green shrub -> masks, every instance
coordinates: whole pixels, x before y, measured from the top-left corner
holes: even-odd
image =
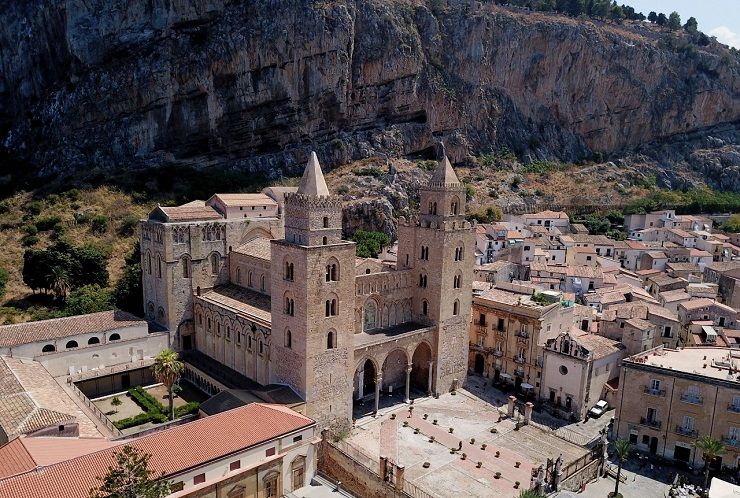
[[[79,211],[72,214],[76,223],[81,225],[89,223],[92,217],[93,216],[89,213]]]
[[[340,185],[337,189],[337,193],[341,195],[343,195],[349,193],[350,188],[346,185]]]
[[[417,163],[417,166],[421,169],[422,169],[426,171],[433,171],[436,169],[437,165],[437,161],[431,160],[422,160]]]
[[[97,215],[92,218],[90,223],[91,227],[90,228],[93,233],[98,235],[102,234],[106,232],[108,228],[108,218],[103,215]]]
[[[128,214],[122,219],[121,224],[118,231],[119,235],[125,237],[134,235],[137,225],[138,227],[139,218],[132,214]]]
[[[377,177],[381,176],[382,172],[378,167],[373,166],[369,167],[359,168],[352,171],[357,176],[366,176]]]
[[[31,224],[23,226],[23,232],[27,235],[32,236],[37,234],[38,232],[38,228],[34,225]]]
[[[36,221],[35,226],[39,231],[46,231],[51,230],[57,225],[62,223],[62,217],[55,215],[46,217],[40,218]]]
[[[141,387],[137,386],[128,390],[128,393],[135,402],[139,406],[145,411],[150,412],[157,412],[164,413],[168,410],[159,401]]]
[[[25,247],[30,247],[36,245],[39,241],[39,237],[35,235],[25,235],[21,240],[22,245]]]
[[[196,402],[189,402],[186,404],[175,408],[175,418],[179,418],[184,416],[198,412],[200,403]]]
[[[41,201],[33,201],[24,205],[22,209],[26,213],[32,215],[38,215],[42,211],[44,206]]]
[[[9,274],[7,270],[3,268],[0,267],[0,298],[4,297],[5,294],[7,289],[7,285],[9,278]]]
[[[357,230],[350,239],[356,243],[356,255],[359,257],[372,258],[376,258],[381,251],[383,247],[390,244],[390,237],[385,233],[374,231]]]
[[[79,193],[80,193],[78,189],[71,189],[67,191],[63,194],[71,201],[77,201],[79,198]]]

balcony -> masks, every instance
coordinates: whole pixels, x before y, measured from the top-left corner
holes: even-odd
[[[535,362],[536,367],[541,368],[543,367],[543,359],[541,358],[537,358]]]
[[[645,386],[644,391],[644,393],[652,396],[665,397],[666,393],[667,392],[663,389],[655,389],[648,386]]]
[[[503,351],[497,350],[496,349],[493,353],[494,356],[499,358],[503,356]]]
[[[524,337],[519,336],[516,338],[516,342],[519,344],[526,344],[528,343],[528,339]]]
[[[514,356],[513,359],[514,362],[520,364],[524,364],[526,361],[527,360],[523,357],[519,356]]]
[[[698,436],[698,431],[692,428],[688,428],[683,426],[678,425],[675,427],[675,431],[677,434],[691,437],[695,437],[694,438]]]
[[[735,447],[740,447],[740,440],[733,436],[724,436],[723,435],[722,440],[725,444]]]
[[[648,419],[644,417],[641,417],[640,422],[641,425],[643,425],[654,428],[658,429],[662,426],[661,421],[656,420]]]
[[[703,404],[703,397],[699,395],[685,393],[680,396],[681,401],[692,404],[700,405]]]
[[[514,334],[518,337],[523,338],[525,339],[529,337],[528,333],[525,331],[521,331],[521,330]]]
[[[488,331],[485,325],[476,325],[476,332],[481,335],[487,335],[487,331]]]
[[[496,335],[500,337],[505,337],[505,331],[501,330],[496,330]]]
[[[740,404],[730,403],[727,408],[730,412],[740,413]]]
[[[484,320],[474,320],[474,324],[485,328],[487,327],[487,322]]]

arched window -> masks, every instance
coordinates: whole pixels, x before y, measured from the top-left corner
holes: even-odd
[[[432,210],[431,214],[436,215],[437,213],[437,204],[438,203],[434,202],[432,204]]]
[[[427,316],[428,314],[428,302],[425,300],[423,300],[422,303],[422,315]]]
[[[329,218],[325,216],[323,218],[323,228],[329,228]]]
[[[339,276],[338,269],[338,264],[334,262],[333,263],[327,264],[326,267],[325,279],[327,282],[332,281],[339,281],[338,274]]]
[[[425,273],[421,273],[419,276],[419,286],[422,288],[426,288],[427,286],[427,276]]]
[[[323,237],[322,238],[322,245],[326,245],[328,244],[328,240],[326,236],[325,236]]]
[[[261,291],[265,291],[265,276],[263,275],[261,275],[260,283],[261,283],[260,287]]]
[[[325,315],[326,317],[335,316],[337,315],[337,301],[336,299],[332,299],[330,300],[326,300],[325,303]]]
[[[78,345],[77,341],[71,340],[67,342],[65,346],[65,349],[73,349],[78,347]]]
[[[154,319],[154,304],[150,301],[147,306],[147,317],[151,319]]]
[[[327,333],[327,349],[334,349],[336,346],[335,339],[335,335],[333,331],[331,331]]]
[[[286,328],[285,337],[285,347],[288,348],[292,348],[292,334],[290,330]]]
[[[211,255],[211,270],[213,274],[218,274],[219,270],[219,254],[215,253]]]
[[[371,330],[376,327],[377,319],[377,307],[374,300],[370,299],[365,303],[364,310],[364,330]]]
[[[427,246],[421,246],[421,252],[420,259],[423,260],[428,260],[429,258],[429,247]]]
[[[152,261],[151,254],[147,252],[147,257],[146,264],[147,268],[147,272],[150,276],[152,273]]]
[[[464,246],[460,245],[455,249],[455,261],[462,261],[464,258]]]
[[[458,274],[455,275],[453,281],[453,288],[457,289],[461,288],[461,281],[462,275],[458,273]]]
[[[294,279],[294,267],[293,263],[290,263],[286,261],[285,264],[284,279],[286,280],[293,281]]]
[[[248,281],[247,283],[248,287],[252,287],[253,283],[252,282],[252,270],[248,271]]]
[[[456,196],[452,201],[451,203],[450,212],[451,215],[457,215],[458,213],[458,201]]]
[[[241,284],[241,268],[239,267],[237,267],[236,272],[236,280],[237,284]]]
[[[114,333],[110,335],[108,339],[109,342],[116,341],[120,340],[120,336],[118,333]]]
[[[183,257],[181,260],[182,273],[182,277],[185,278],[189,278],[190,276],[190,265],[189,261],[187,257]]]
[[[453,315],[455,315],[455,316],[459,314],[459,309],[460,303],[459,305],[459,300],[455,300],[453,304]]]
[[[258,343],[258,353],[261,355],[265,354],[264,353],[264,344],[262,340],[260,339]]]
[[[289,315],[290,316],[294,316],[294,301],[293,299],[286,296],[285,299],[285,311],[284,309],[285,314]]]
[[[55,346],[51,344],[46,344],[42,349],[42,353],[44,353],[55,352],[56,350]]]
[[[88,345],[92,345],[99,344],[100,342],[99,338],[97,337],[90,337],[87,343]]]
[[[158,253],[157,256],[157,277],[160,278],[162,277],[162,262],[161,257]]]

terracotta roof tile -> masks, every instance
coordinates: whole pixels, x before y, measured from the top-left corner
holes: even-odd
[[[36,497],[73,498],[87,498],[91,489],[101,483],[95,476],[103,476],[113,461],[114,453],[124,445],[128,444],[152,455],[148,465],[156,474],[175,475],[187,469],[201,466],[213,460],[313,425],[313,420],[286,408],[265,404],[254,403],[136,439],[120,445],[33,470],[29,472],[0,480],[0,498]]]
[[[160,210],[166,217],[166,222],[178,222],[222,219],[222,217],[213,207],[204,205],[203,206],[183,205],[184,206],[168,207],[162,207],[154,208]]]
[[[0,447],[0,479],[22,473],[36,468],[36,463],[22,443],[22,438],[17,438]]]
[[[217,198],[226,206],[241,206],[264,205],[277,205],[275,200],[263,193],[227,193],[225,194],[222,193],[218,194],[214,194],[211,199]],[[208,202],[210,203],[210,198]]]
[[[270,239],[262,237],[258,237],[235,248],[234,253],[242,254],[267,261],[271,261],[271,246]]]
[[[134,326],[146,326],[146,322],[132,314],[122,311],[104,311],[104,312],[31,322],[0,326],[0,347],[8,347],[90,333],[100,332]]]

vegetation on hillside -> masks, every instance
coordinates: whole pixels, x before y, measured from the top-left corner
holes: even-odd
[[[376,258],[383,248],[390,244],[390,240],[389,236],[381,232],[373,231],[357,230],[350,239],[356,243],[356,254],[358,257],[371,258]]]

